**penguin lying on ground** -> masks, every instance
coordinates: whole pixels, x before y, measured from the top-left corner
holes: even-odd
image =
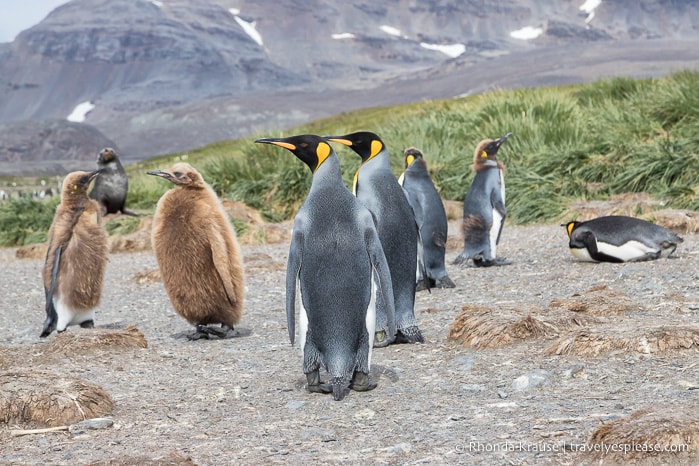
[[[456,284],[449,278],[445,265],[445,255],[448,230],[447,218],[442,200],[431,179],[422,152],[415,148],[411,147],[404,150],[405,162],[405,171],[398,180],[406,191],[409,201],[418,220],[426,275],[431,287],[442,288],[453,288]],[[417,291],[425,290],[421,267],[417,269]]]
[[[345,387],[358,391],[368,391],[377,386],[369,380],[372,344],[375,331],[377,288],[381,292],[388,315],[393,316],[394,304],[391,289],[391,276],[371,214],[344,186],[338,158],[326,140],[316,135],[300,135],[286,138],[272,138],[258,139],[258,143],[273,144],[287,149],[307,165],[313,174],[310,192],[295,217],[287,267],[286,286],[286,306],[289,337],[293,345],[295,334],[295,309],[298,291],[300,329],[299,333],[300,345],[303,352],[303,371],[306,375],[309,392],[332,393],[335,400],[341,400],[345,394]],[[329,384],[320,383],[319,369],[322,364],[329,374]],[[394,322],[388,321],[389,332],[394,331]]]
[[[87,193],[90,182],[101,173],[101,169],[91,172],[73,172],[64,177],[61,198],[48,234],[48,249],[42,274],[46,298],[46,317],[40,337],[46,337],[55,330],[62,332],[70,325],[79,325],[85,328],[94,327],[94,310],[100,303],[108,252],[108,236],[101,224],[100,206],[96,202],[88,197]]]
[[[622,262],[652,260],[657,259],[663,255],[669,256],[674,252],[677,246],[683,239],[673,232],[663,227],[641,219],[625,216],[605,216],[582,222],[573,221],[560,225],[565,226],[569,237],[569,247],[572,255],[579,260],[595,262]]]
[[[472,167],[476,174],[465,198],[463,209],[463,222],[464,248],[454,261],[454,264],[462,264],[472,259],[474,266],[481,266],[504,265],[508,263],[505,259],[499,259],[496,255],[496,248],[499,241],[506,214],[505,200],[504,167],[497,159],[496,155],[501,145],[510,137],[512,133],[508,133],[502,137],[496,140],[487,139],[480,142],[474,153],[474,163]]]
[[[402,188],[391,170],[388,151],[379,136],[370,132],[356,132],[347,135],[327,137],[328,140],[349,146],[361,157],[362,162],[354,177],[354,192],[357,197],[374,215],[379,236],[391,273],[395,311],[396,332],[395,337],[389,333],[387,340],[381,341],[379,331],[374,343],[378,348],[393,343],[406,343],[425,342],[414,314],[414,305],[416,289],[415,271],[418,266],[419,229],[412,209]],[[381,330],[385,329],[386,312],[379,307],[377,314],[377,325]]]
[[[127,215],[138,216],[138,214],[125,208],[125,204],[128,190],[128,177],[116,154],[115,150],[111,148],[105,148],[99,153],[97,164],[103,171],[94,184],[89,196],[100,204],[103,216],[120,212]]]
[[[152,235],[152,245],[161,272],[164,285],[175,311],[196,327],[196,331],[187,337],[193,340],[203,338],[216,339],[236,336],[233,327],[241,318],[243,311],[244,289],[244,273],[241,255],[235,232],[215,192],[203,179],[200,173],[187,163],[178,163],[168,169],[149,171],[148,174],[161,177],[173,183],[175,187],[164,194],[158,202],[153,220]],[[220,328],[208,324],[221,324]]]

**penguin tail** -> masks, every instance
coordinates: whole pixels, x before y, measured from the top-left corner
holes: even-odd
[[[344,398],[345,394],[345,385],[339,382],[333,382],[332,387],[332,391],[333,399],[336,401],[340,401]]]
[[[40,338],[44,338],[51,334],[56,328],[56,319],[52,318],[54,316],[49,316],[45,319],[42,331],[40,335]]]

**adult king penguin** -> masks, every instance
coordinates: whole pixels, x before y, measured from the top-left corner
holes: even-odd
[[[177,163],[167,170],[148,171],[149,175],[159,176],[173,183],[175,187],[164,194],[158,202],[153,220],[152,243],[165,288],[175,311],[196,327],[196,331],[186,336],[193,341],[202,338],[216,339],[236,336],[233,326],[239,322],[243,312],[244,290],[244,273],[241,255],[235,232],[217,195],[195,168],[186,163]],[[218,328],[209,324],[222,324]]]
[[[100,304],[108,252],[108,236],[101,224],[100,206],[95,201],[89,198],[87,192],[91,181],[100,174],[101,170],[90,172],[79,171],[68,174],[63,181],[60,204],[57,206],[54,218],[48,234],[48,249],[42,273],[46,299],[46,317],[40,337],[46,337],[55,330],[62,332],[70,325],[79,325],[86,328],[94,327],[94,309]]]
[[[97,166],[103,170],[100,176],[95,180],[92,190],[89,195],[99,203],[101,207],[103,216],[120,212],[127,215],[138,216],[138,214],[125,208],[125,204],[128,190],[128,177],[114,149],[112,148],[105,148],[100,151],[97,161]]]
[[[444,207],[441,198],[430,177],[422,152],[414,147],[404,149],[405,163],[405,170],[398,181],[404,188],[417,219],[420,231],[425,269],[429,286],[439,288],[453,288],[456,284],[449,278],[445,265],[445,255],[448,230],[448,224]],[[425,287],[421,267],[417,269],[417,282],[418,292]]]
[[[453,262],[459,264],[472,260],[475,266],[482,266],[503,265],[507,263],[504,259],[498,259],[496,255],[496,248],[499,241],[506,214],[505,200],[504,165],[498,161],[496,155],[502,144],[510,137],[511,132],[496,140],[486,139],[478,144],[474,153],[474,162],[472,168],[476,173],[465,199],[463,209],[463,220],[462,229],[464,237],[464,249]]]
[[[299,333],[300,344],[303,354],[303,371],[306,375],[309,392],[332,393],[335,400],[343,399],[348,381],[350,390],[366,391],[377,387],[369,378],[373,336],[375,332],[377,289],[381,291],[390,315],[394,314],[390,273],[371,214],[344,186],[338,158],[326,140],[316,135],[300,135],[284,138],[258,138],[257,143],[271,144],[286,148],[309,167],[313,175],[310,191],[295,218],[287,266],[286,287],[286,306],[289,337],[293,345],[295,338],[295,311],[298,293],[300,326]],[[329,384],[321,383],[319,373],[322,364],[329,374]],[[388,322],[392,331],[394,322]]]
[[[625,216],[603,216],[585,222],[572,221],[561,225],[566,227],[569,238],[569,246],[571,254],[576,258],[583,261],[598,262],[622,262],[652,260],[657,259],[664,255],[669,256],[674,252],[677,246],[683,239],[673,232],[663,227],[644,220]]]
[[[333,136],[326,139],[351,147],[361,158],[362,162],[355,175],[353,189],[356,196],[375,216],[378,233],[391,273],[395,311],[396,333],[394,338],[391,334],[384,342],[377,338],[374,343],[375,346],[385,346],[391,343],[406,343],[425,342],[414,315],[414,305],[416,289],[416,270],[418,263],[419,230],[414,213],[402,188],[391,170],[389,154],[382,140],[374,133],[361,131],[341,136]],[[377,311],[379,325],[387,313],[379,307]]]

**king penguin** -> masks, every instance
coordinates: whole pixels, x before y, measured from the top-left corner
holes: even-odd
[[[48,235],[48,248],[42,275],[46,299],[46,317],[40,337],[47,337],[55,330],[62,332],[70,325],[79,325],[85,328],[94,327],[94,309],[100,304],[108,253],[108,236],[101,223],[100,206],[93,200],[89,198],[87,192],[91,181],[100,174],[101,170],[90,172],[79,171],[68,174],[63,181],[60,203],[57,207]]]
[[[195,168],[186,163],[177,163],[168,169],[149,171],[149,175],[160,176],[176,186],[164,194],[157,203],[151,235],[153,248],[166,291],[176,312],[197,328],[195,332],[187,335],[190,340],[227,338],[235,336],[233,326],[239,322],[243,313],[244,291],[244,273],[241,254],[235,231],[217,195]],[[222,324],[218,328],[210,324]]]
[[[391,316],[394,305],[391,292],[391,275],[371,214],[344,186],[338,158],[327,140],[315,135],[299,135],[285,138],[258,138],[257,143],[271,144],[286,148],[307,165],[313,174],[309,194],[295,216],[287,266],[286,285],[286,307],[289,338],[293,345],[295,337],[295,314],[297,294],[300,302],[299,317],[300,327],[299,332],[300,346],[303,352],[303,371],[306,375],[309,392],[332,393],[335,400],[343,399],[348,381],[350,390],[366,391],[377,387],[369,378],[373,336],[375,332],[377,294],[379,289]],[[323,365],[329,374],[329,384],[320,383],[319,368]],[[393,331],[395,325],[391,320],[388,327]]]
[[[625,216],[603,216],[585,222],[572,221],[561,225],[566,227],[569,238],[569,247],[572,255],[579,260],[594,262],[623,262],[652,260],[671,255],[683,238],[663,227],[641,219]]]
[[[414,147],[404,149],[405,165],[405,171],[398,180],[405,190],[419,225],[425,269],[430,287],[443,288],[453,288],[456,284],[449,278],[445,265],[445,255],[448,230],[448,223],[444,207],[441,198],[430,177],[422,152]],[[417,283],[418,291],[424,289],[421,266],[417,269]]]
[[[103,216],[120,212],[127,215],[138,216],[138,214],[125,208],[125,204],[128,190],[128,177],[114,149],[109,147],[101,150],[98,156],[97,163],[98,168],[103,169],[102,173],[94,182],[90,197],[95,200],[100,204]]]
[[[506,260],[497,258],[496,252],[506,215],[505,198],[504,165],[498,161],[496,156],[501,145],[510,137],[511,132],[496,140],[486,139],[478,144],[474,153],[474,162],[472,168],[476,174],[466,195],[463,207],[463,220],[462,229],[464,237],[464,248],[454,261],[454,264],[462,264],[472,259],[474,266],[487,266],[508,264]]]
[[[354,177],[353,191],[356,197],[375,215],[379,237],[391,272],[395,310],[396,334],[385,341],[378,339],[374,342],[374,346],[385,346],[391,343],[406,343],[425,342],[414,314],[414,305],[416,289],[416,271],[418,264],[419,229],[412,209],[403,189],[398,182],[390,167],[389,153],[384,143],[375,133],[362,131],[340,136],[328,137],[328,140],[348,146],[361,157],[362,162]],[[377,326],[382,326],[387,312],[382,310],[379,305]]]

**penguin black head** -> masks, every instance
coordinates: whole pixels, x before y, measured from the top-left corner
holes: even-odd
[[[176,185],[191,189],[202,189],[205,185],[202,177],[196,169],[187,163],[180,162],[165,170],[158,170],[148,171],[147,174],[161,177],[166,179]]]
[[[361,131],[341,136],[325,136],[327,140],[343,144],[351,148],[362,158],[362,162],[366,162],[375,156],[383,150],[385,146],[379,136],[372,132]]]
[[[86,194],[91,181],[105,170],[101,168],[91,172],[78,171],[69,173],[64,179],[62,187],[62,198],[67,199],[73,197],[82,197]]]
[[[408,147],[410,148],[405,149],[403,153],[405,157],[405,167],[406,169],[411,166],[415,162],[422,162],[424,165],[424,160],[423,155],[421,151],[413,147]]]
[[[497,153],[502,144],[513,134],[508,132],[507,134],[496,140],[487,139],[483,140],[478,144],[474,153],[474,169],[478,172],[479,167],[483,167],[488,160],[495,161],[502,169],[502,165],[497,160]]]
[[[581,222],[575,221],[571,221],[569,222],[560,224],[560,226],[561,226],[565,227],[568,235],[570,237],[573,231]]]
[[[287,149],[292,152],[295,156],[307,164],[313,174],[318,170],[318,169],[333,152],[332,148],[325,138],[315,135],[306,134],[302,135],[292,136],[285,138],[262,138],[255,141],[256,143],[273,144]]]
[[[108,148],[103,148],[100,152],[98,156],[97,164],[101,166],[108,164],[113,161],[117,159],[116,152],[113,148],[107,147]]]

